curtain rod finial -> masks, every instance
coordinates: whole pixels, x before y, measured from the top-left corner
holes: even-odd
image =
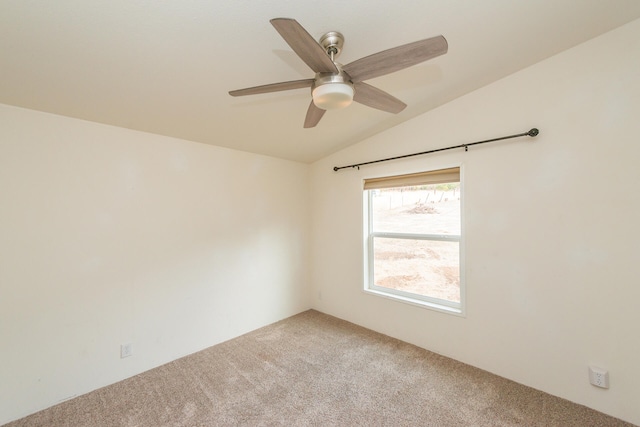
[[[534,137],[538,135],[539,134],[539,130],[536,128],[532,128],[527,134],[532,137]]]

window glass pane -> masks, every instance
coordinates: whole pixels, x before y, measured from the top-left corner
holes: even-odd
[[[454,183],[440,184],[412,187],[405,187],[371,190],[372,202],[372,216],[373,232],[396,232],[418,234],[431,234],[460,235],[460,186],[458,181]]]
[[[375,237],[373,241],[374,261],[374,285],[381,287],[398,290],[459,303],[460,295],[459,242],[454,242],[406,239],[398,239]]]

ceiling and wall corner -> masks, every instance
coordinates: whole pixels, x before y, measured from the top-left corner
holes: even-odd
[[[628,339],[638,322],[636,310],[619,310],[607,299],[604,313],[589,320],[610,346],[598,352],[580,332],[577,345],[551,366],[550,374],[534,377],[541,365],[555,360],[553,337],[571,338],[577,312],[600,308],[598,278],[623,295],[623,305],[638,301],[637,292],[620,280],[606,281],[593,265],[594,247],[611,243],[616,234],[602,232],[585,248],[575,247],[562,259],[585,268],[586,290],[568,322],[559,315],[568,293],[544,309],[545,318],[530,317],[532,302],[543,301],[537,287],[523,282],[510,295],[529,328],[526,333],[551,345],[537,353],[534,338],[520,349],[497,345],[495,354],[478,355],[471,352],[489,326],[508,327],[498,313],[483,318],[468,332],[457,322],[374,303],[345,303],[359,282],[359,268],[349,253],[351,242],[337,246],[320,235],[349,237],[351,223],[359,230],[360,200],[350,197],[361,182],[330,171],[336,158],[347,163],[386,156],[390,150],[421,149],[425,135],[449,145],[468,137],[495,136],[496,123],[510,116],[518,131],[539,125],[543,137],[578,147],[588,133],[575,135],[572,129],[614,129],[613,158],[609,158],[615,179],[636,178],[636,168],[619,168],[620,162],[634,160],[624,144],[633,134],[632,117],[625,116],[623,127],[615,127],[621,105],[587,83],[601,84],[631,104],[624,82],[585,78],[610,69],[618,63],[596,60],[614,46],[599,40],[566,53],[588,72],[577,87],[552,86],[572,96],[557,104],[545,82],[573,82],[575,69],[540,64],[496,83],[492,82],[640,16],[639,1],[485,2],[481,5],[464,1],[393,3],[389,1],[315,3],[278,0],[248,8],[238,2],[119,0],[32,2],[0,1],[0,92],[1,174],[3,220],[0,225],[4,267],[2,310],[3,355],[1,396],[0,420],[8,420],[109,383],[308,307],[307,276],[323,295],[318,307],[341,317],[387,319],[391,322],[369,326],[495,371],[501,351],[532,362],[530,372],[518,371],[512,363],[503,365],[510,377],[554,390],[602,410],[640,422],[632,400],[639,379],[634,357],[638,343]],[[315,36],[336,28],[348,38],[342,60],[346,62],[383,49],[441,33],[450,41],[448,55],[374,82],[410,106],[398,117],[363,107],[328,115],[313,131],[301,129],[310,93],[273,94],[253,99],[232,99],[226,92],[233,88],[311,76],[309,72],[267,22],[276,15],[296,18]],[[563,378],[581,381],[584,367],[571,362],[586,355],[612,361],[612,389],[603,397],[587,387],[563,384]],[[588,160],[604,153],[602,145],[590,144],[577,158],[566,148],[557,159],[550,153],[542,165],[559,174],[563,161]],[[475,269],[494,295],[528,266],[518,258],[518,267],[496,278],[477,260]],[[603,116],[584,125],[581,113],[593,93],[603,102]],[[635,250],[614,250],[623,279],[636,280],[626,263]],[[135,355],[123,365],[114,351],[133,334]],[[602,210],[590,210],[586,220],[600,214],[620,231],[625,225]],[[504,174],[509,171],[487,152],[469,152],[473,156],[482,156]],[[475,229],[489,242],[501,224],[493,222],[494,229]],[[470,294],[469,302],[480,308],[490,295]],[[566,225],[571,210],[544,219]],[[531,184],[542,192],[559,175]],[[621,50],[629,47],[618,31],[611,38]],[[405,163],[385,166],[384,171],[405,171]],[[523,337],[522,331],[502,330],[508,336]],[[258,267],[248,271],[246,264],[259,258]],[[105,305],[93,311],[96,294]],[[152,355],[154,360],[134,357],[142,351]],[[538,244],[530,249],[534,255],[544,256]],[[620,342],[631,347],[632,351],[617,351]],[[536,112],[547,118],[530,124]],[[528,149],[510,143],[510,152]],[[314,256],[307,256],[307,243],[311,242]],[[240,187],[224,188],[229,179]],[[544,290],[557,283],[541,281]],[[531,204],[517,200],[522,211]],[[447,341],[446,332],[459,334]],[[408,322],[425,328],[406,328]]]
[[[312,162],[445,103],[632,20],[640,16],[640,3],[634,0],[592,1],[583,0],[515,2],[508,0],[469,2],[464,0],[403,2],[401,7],[392,0],[357,2],[325,0],[319,8],[317,2],[278,0],[247,5],[242,2],[215,2],[196,0],[174,2],[107,0],[84,2],[75,0],[45,1],[4,0],[0,4],[0,103],[302,162]],[[329,30],[341,31],[347,39],[339,62],[345,63],[388,48],[441,34],[450,42],[447,55],[369,82],[409,104],[398,116],[358,105],[326,114],[318,128],[304,130],[302,126],[311,95],[307,89],[235,99],[227,94],[230,89],[314,77],[312,73],[269,24],[271,17],[295,17],[316,39]]]

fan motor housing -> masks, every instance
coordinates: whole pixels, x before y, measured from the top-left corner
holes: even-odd
[[[347,74],[340,70],[340,74],[330,73],[317,73],[313,84],[311,89],[313,90],[318,87],[326,84],[339,83],[347,84],[353,87],[353,84]]]

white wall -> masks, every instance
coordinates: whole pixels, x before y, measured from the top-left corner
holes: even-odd
[[[315,163],[312,169],[312,280],[314,305],[317,309],[618,417],[640,425],[639,389],[640,385],[640,309],[640,287],[637,270],[640,259],[640,190],[640,143],[638,127],[640,109],[640,20],[625,26],[554,57]],[[466,247],[466,317],[453,316],[367,294],[362,291],[362,228],[361,183],[364,178],[441,168],[458,164],[463,166],[464,204]],[[541,129],[539,136],[448,152],[333,172],[332,167],[529,131],[533,126]],[[603,391],[588,383],[587,366],[592,363],[610,370],[611,388]]]
[[[297,163],[0,105],[0,424],[124,378],[308,309],[309,166]],[[134,356],[120,360],[120,343],[133,343]]]

